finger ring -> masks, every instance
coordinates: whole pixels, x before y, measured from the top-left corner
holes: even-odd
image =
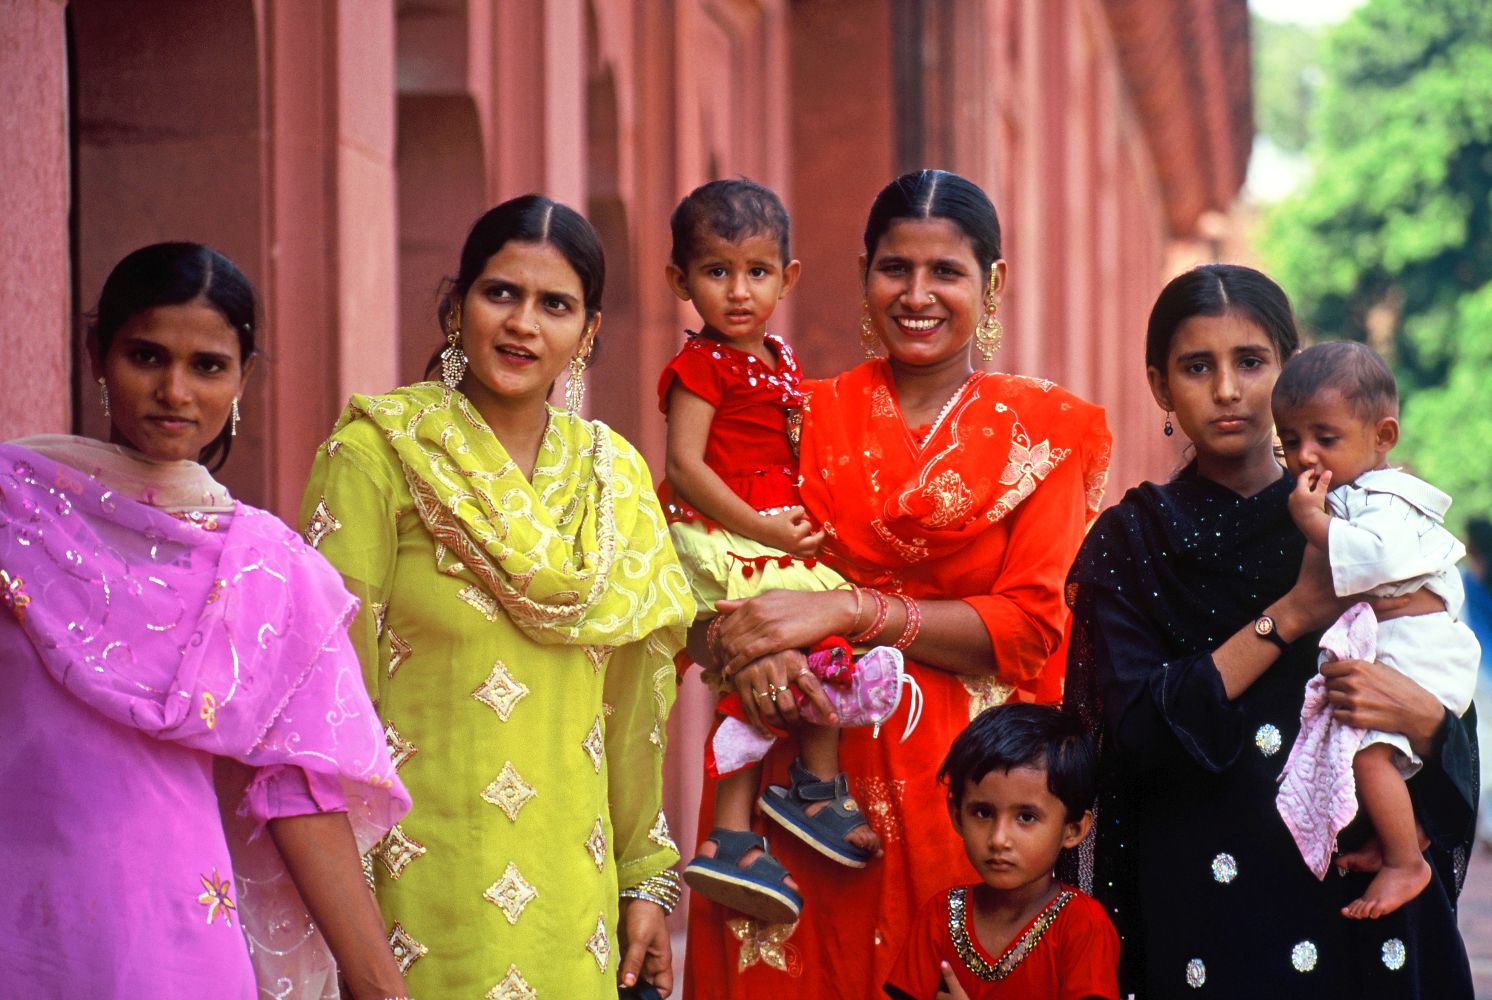
[[[754,693],[756,698],[760,698],[769,697],[769,692],[767,691],[758,691]],[[770,696],[775,697],[775,691]]]
[[[775,704],[778,699],[778,690],[774,687],[769,690],[769,697],[771,701]]]

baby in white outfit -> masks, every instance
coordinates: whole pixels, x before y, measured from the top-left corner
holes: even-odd
[[[1291,515],[1309,542],[1327,552],[1336,594],[1393,597],[1423,590],[1438,598],[1444,609],[1379,621],[1375,658],[1426,688],[1459,717],[1471,704],[1481,652],[1472,631],[1458,618],[1465,595],[1455,564],[1466,554],[1463,546],[1442,524],[1452,498],[1430,484],[1387,466],[1387,454],[1398,441],[1397,392],[1392,374],[1377,353],[1358,343],[1336,342],[1314,346],[1289,362],[1274,387],[1273,413],[1290,472],[1298,478],[1289,503]],[[1351,731],[1360,741],[1351,769],[1363,805],[1382,847],[1383,865],[1363,896],[1343,910],[1348,917],[1379,917],[1416,897],[1429,881],[1430,870],[1421,850],[1406,781],[1422,765],[1403,733]]]

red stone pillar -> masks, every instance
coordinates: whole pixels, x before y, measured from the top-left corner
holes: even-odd
[[[67,78],[63,7],[57,0],[5,0],[0,5],[0,77],[7,81],[7,109],[0,119],[0,229],[0,440],[38,433],[56,433],[70,430],[71,313],[69,280]]]

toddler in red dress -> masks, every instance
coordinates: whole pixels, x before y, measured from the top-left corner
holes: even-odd
[[[677,297],[692,304],[704,323],[665,368],[659,382],[660,405],[668,420],[666,479],[659,490],[673,539],[703,618],[716,616],[718,604],[774,589],[823,590],[845,585],[842,577],[815,559],[823,534],[804,512],[798,493],[798,463],[792,433],[801,401],[799,368],[790,347],[766,330],[777,304],[797,282],[801,265],[789,255],[789,217],[777,195],[746,179],[711,181],[688,194],[671,218],[673,249],[666,276]],[[765,839],[750,831],[752,807],[760,780],[760,764],[718,770],[715,825],[683,875],[691,888],[714,901],[775,924],[795,921],[803,902],[787,870],[767,852]],[[861,868],[874,856],[880,843],[848,793],[847,778],[839,771],[837,729],[804,723],[798,731],[801,759],[793,764],[791,785],[769,787],[760,802],[764,812],[826,857]],[[813,659],[818,676],[843,680],[851,673],[847,645]],[[753,693],[766,701],[793,697],[789,687]],[[738,716],[744,711],[736,695],[727,693],[721,704]],[[723,691],[720,677],[706,678]]]
[[[1046,1000],[1116,1000],[1119,938],[1098,901],[1057,881],[1053,871],[1060,849],[1077,847],[1091,826],[1095,778],[1094,754],[1075,719],[1046,704],[1011,703],[985,710],[955,740],[937,775],[948,788],[948,813],[981,882],[938,893],[923,906],[883,989],[894,1000],[998,1000],[1002,998],[1042,998]]]

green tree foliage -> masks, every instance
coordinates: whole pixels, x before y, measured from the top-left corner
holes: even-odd
[[[1283,151],[1297,153],[1305,151],[1310,135],[1310,115],[1316,103],[1321,81],[1320,56],[1322,29],[1315,26],[1270,21],[1256,16],[1251,20],[1255,117],[1258,131]]]
[[[1309,148],[1311,175],[1301,189],[1268,211],[1262,234],[1261,254],[1292,295],[1305,325],[1320,339],[1364,339],[1393,357],[1403,397],[1404,444],[1395,456],[1457,497],[1457,523],[1471,513],[1492,511],[1492,362],[1492,4],[1485,0],[1371,0],[1327,34],[1322,62],[1323,79]]]

